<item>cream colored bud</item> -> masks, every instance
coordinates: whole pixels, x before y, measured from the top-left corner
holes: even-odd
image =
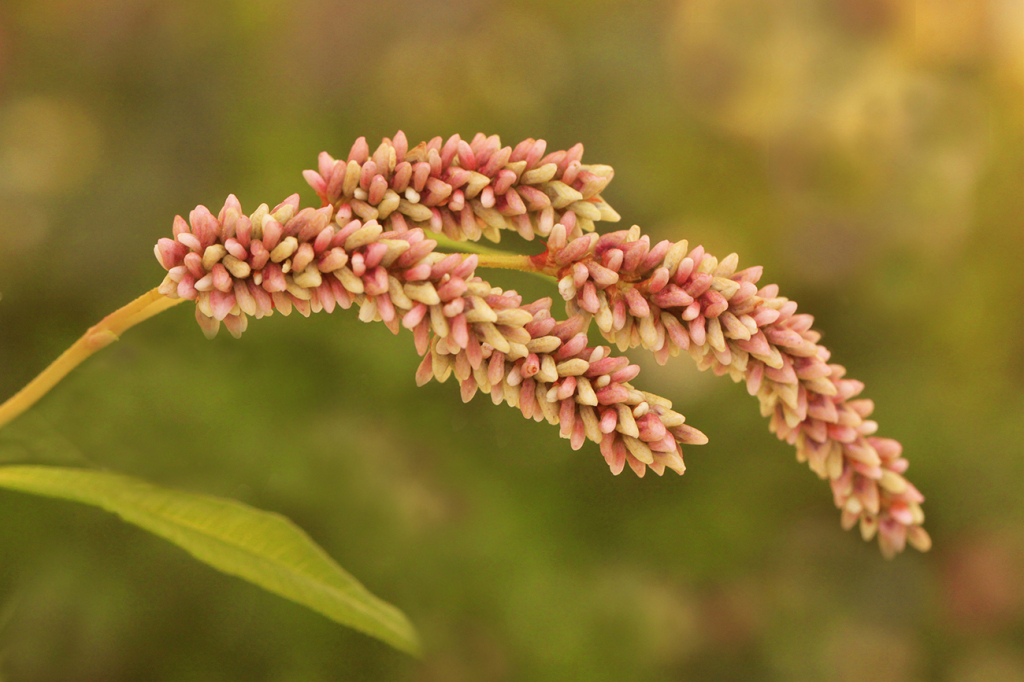
[[[204,292],[210,292],[213,288],[213,278],[212,273],[208,273],[208,274],[199,279],[195,282],[194,287],[197,291]]]
[[[178,299],[179,297],[177,290],[178,283],[170,275],[166,275],[158,288],[159,293],[171,299]]]
[[[209,291],[201,291],[198,296],[197,301],[197,306],[200,312],[208,317],[213,318],[214,316],[211,304]]]
[[[706,322],[706,338],[709,345],[715,350],[719,352],[724,352],[726,348],[726,344],[723,332],[718,318],[709,318]]]
[[[646,444],[637,438],[624,434],[622,438],[628,450],[636,459],[645,464],[651,464],[654,460],[652,451]]]
[[[414,282],[412,283],[406,283],[403,288],[405,293],[409,299],[429,305],[436,305],[440,303],[440,299],[434,286],[431,282]]]
[[[681,414],[671,410],[665,410],[658,415],[660,420],[666,428],[671,428],[685,424],[685,417]]]
[[[572,203],[569,207],[577,216],[577,217],[591,221],[597,221],[601,220],[601,212],[592,202],[579,200]]]
[[[864,541],[869,541],[875,537],[878,529],[878,524],[877,517],[862,515],[860,518],[860,532]]]
[[[912,526],[907,529],[907,542],[916,549],[921,552],[926,552],[930,550],[932,546],[932,541],[926,530],[919,526]]]
[[[732,253],[722,259],[714,272],[715,278],[729,278],[734,274],[738,265],[738,254]]]
[[[723,332],[725,336],[732,339],[750,340],[751,334],[747,327],[731,312],[725,311],[718,317],[719,321],[723,328]]]
[[[907,488],[907,483],[906,479],[896,472],[887,469],[882,471],[882,476],[879,482],[880,486],[891,493],[896,494],[902,494]]]
[[[429,309],[431,329],[433,330],[434,334],[441,338],[445,338],[449,336],[450,330],[450,326],[441,305],[431,305]]]
[[[573,277],[571,275],[567,275],[558,281],[558,291],[563,300],[569,300],[575,298],[576,294],[576,288],[573,281]]]
[[[346,239],[344,246],[345,250],[350,252],[356,249],[367,245],[376,241],[383,232],[383,227],[378,223],[374,222],[370,222],[358,229]]]
[[[250,220],[252,231],[252,239],[262,239],[263,235],[263,224],[269,213],[269,206],[264,203],[259,206],[250,216]]]
[[[474,323],[474,327],[479,330],[485,342],[491,345],[494,349],[507,354],[511,350],[507,340],[497,329],[493,323],[488,322]]]
[[[670,400],[661,396],[647,392],[642,392],[643,400],[652,405],[656,405],[666,410],[671,410],[673,405]]]
[[[580,404],[577,408],[579,416],[582,420],[587,438],[594,442],[600,443],[603,437],[599,427],[599,420],[594,410],[588,404]]]
[[[297,239],[293,236],[289,236],[281,241],[270,253],[270,260],[276,263],[280,263],[291,257],[298,249],[299,245]]]
[[[511,308],[497,310],[495,323],[515,327],[521,327],[531,322],[533,318],[533,314],[528,311],[517,308]]]
[[[528,356],[530,352],[524,344],[516,342],[510,339],[508,340],[510,349],[506,354],[507,359],[510,361],[514,361]]]
[[[355,294],[361,294],[365,292],[364,284],[361,278],[357,277],[349,268],[343,266],[332,273],[341,283],[346,290]]]
[[[689,250],[688,241],[684,239],[674,244],[667,253],[663,261],[663,266],[669,271],[670,275],[674,276],[680,263],[686,256]]]
[[[413,308],[415,304],[405,293],[402,283],[393,275],[389,275],[388,278],[389,289],[388,293],[395,307],[399,309],[406,310]]]
[[[568,185],[560,181],[555,180],[546,183],[541,187],[551,199],[552,206],[557,209],[565,208],[574,203],[583,199],[582,194]]]
[[[294,279],[290,276],[285,276],[286,287],[286,291],[293,296],[301,300],[310,300],[311,296],[311,292],[294,281]]]
[[[716,276],[714,277],[711,285],[711,289],[715,290],[722,294],[727,300],[732,298],[737,293],[740,288],[740,283],[733,280]]]
[[[621,215],[603,200],[595,203],[601,213],[601,220],[608,222],[617,222],[621,220]]]
[[[590,363],[580,358],[574,358],[558,364],[555,368],[559,377],[569,376],[580,376],[589,370]]]
[[[397,209],[400,203],[400,197],[393,189],[388,189],[377,207],[379,218],[382,220],[386,218]]]
[[[599,403],[598,399],[589,379],[585,377],[581,376],[577,378],[577,386],[576,390],[577,398],[577,402],[583,405],[592,406],[597,406]]]
[[[469,296],[473,296],[481,298],[488,296],[492,293],[492,288],[486,281],[472,281],[467,283],[467,289],[466,294]]]
[[[519,160],[521,161],[511,162],[506,164],[504,168],[511,171],[516,174],[517,181],[526,169],[527,162],[524,160]]]
[[[814,379],[803,381],[803,385],[812,392],[831,397],[837,395],[837,389],[829,377],[819,377]]]
[[[498,319],[498,316],[482,297],[474,295],[469,297],[469,300],[472,304],[472,309],[466,311],[466,318],[470,323],[481,322],[495,323]]]
[[[378,307],[376,303],[376,298],[372,296],[367,296],[360,304],[360,308],[358,317],[362,322],[367,323],[376,320],[378,313]]]
[[[523,173],[520,179],[521,183],[528,185],[538,185],[552,180],[557,172],[557,165],[553,163],[547,163]]]
[[[404,253],[411,247],[410,243],[404,240],[398,239],[378,239],[379,243],[385,244],[388,250],[382,258],[381,265],[386,268],[391,267],[395,260]]]
[[[556,362],[552,356],[547,354],[540,356],[541,366],[539,371],[536,376],[540,380],[547,383],[552,383],[557,380],[559,376]]]
[[[222,259],[222,263],[231,275],[238,279],[246,279],[251,273],[251,268],[248,263],[228,254]]]
[[[468,180],[465,186],[462,188],[466,199],[473,199],[491,182],[491,178],[475,171],[470,171]]]
[[[211,271],[216,263],[220,262],[223,257],[228,253],[224,245],[218,243],[210,246],[205,249],[202,258],[202,266],[207,272]]]
[[[407,199],[400,199],[398,211],[417,222],[426,222],[430,220],[432,216],[432,211],[427,207],[421,204],[409,202]]]
[[[345,176],[342,185],[342,191],[345,196],[353,196],[359,184],[362,169],[360,164],[353,160],[348,162],[345,171]]]
[[[470,206],[476,216],[482,220],[488,227],[500,230],[506,228],[508,224],[505,218],[500,212],[493,208],[486,207],[478,200],[470,200]]]
[[[619,404],[615,406],[618,414],[618,421],[616,430],[625,435],[639,438],[639,430],[629,405]]]
[[[650,350],[657,350],[658,332],[654,321],[651,316],[639,317],[638,324],[639,334],[643,343],[643,347]]]
[[[310,263],[302,272],[296,273],[293,276],[294,283],[305,289],[312,289],[320,286],[322,282],[322,278],[321,274],[314,264]]]
[[[534,353],[551,353],[558,349],[561,345],[561,339],[555,336],[545,336],[533,339],[526,344],[527,351]]]
[[[697,273],[711,274],[718,268],[718,260],[713,256],[705,255],[696,269]]]

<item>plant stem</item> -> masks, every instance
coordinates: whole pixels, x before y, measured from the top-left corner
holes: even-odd
[[[478,254],[478,263],[479,267],[510,269],[533,273],[540,272],[535,266],[530,256],[525,255],[507,254]]]
[[[456,251],[480,254],[501,254],[508,252],[478,242],[454,240],[442,234],[436,234],[430,233],[429,238],[437,242],[439,247]]]
[[[169,299],[153,289],[109,315],[91,328],[32,381],[0,406],[0,428],[12,421],[34,404],[80,363],[97,351],[116,341],[123,332],[135,325],[183,301],[185,299]]]

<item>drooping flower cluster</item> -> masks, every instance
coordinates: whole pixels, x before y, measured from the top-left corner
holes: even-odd
[[[640,367],[587,340],[591,322],[621,350],[642,345],[661,363],[687,350],[701,367],[746,383],[778,437],[796,446],[798,459],[829,480],[846,529],[859,523],[865,540],[877,535],[884,555],[892,556],[908,542],[922,551],[929,547],[918,490],[902,476],[908,465],[896,440],[874,437],[873,402],[856,398],[864,387],[830,359],[806,316],[773,285],[759,286],[761,267],[739,270],[735,253],[720,261],[685,241],[652,243],[637,227],[601,235],[593,233],[593,220],[619,218],[598,195],[613,175],[609,167],[581,165],[582,146],[544,156],[544,141],[528,140],[511,149],[494,137],[435,139],[410,149],[401,132],[370,154],[364,138],[355,143],[346,163],[321,153],[319,169],[305,174],[325,206],[300,210],[297,194],[272,209],[263,204],[248,217],[231,195],[217,217],[201,206],[173,223],[173,239],[159,239],[155,254],[168,273],[159,290],[168,297],[196,300],[196,317],[208,337],[217,334],[221,321],[236,338],[246,329],[248,318],[298,310],[302,315],[356,304],[362,321],[382,321],[394,334],[407,327],[422,358],[417,383],[456,377],[466,402],[479,390],[522,411],[525,417],[556,424],[575,450],[594,440],[616,475],[627,465],[640,477],[647,469],[685,471],[680,445],[707,442],[665,399],[632,387]],[[494,287],[476,275],[478,256],[439,253],[429,231],[457,240],[498,239],[505,228],[531,239],[537,234],[547,238],[546,252],[522,261],[523,268],[556,276],[569,319],[557,321],[548,298],[524,305],[518,293]]]
[[[472,335],[465,348],[451,335],[437,334],[418,371],[417,380],[421,386],[433,377],[444,382],[452,372],[460,382],[463,400],[467,402],[480,390],[489,394],[496,405],[503,401],[520,409],[525,417],[560,426],[560,436],[569,439],[574,450],[579,450],[587,439],[599,444],[612,473],[619,474],[626,464],[641,478],[649,467],[661,476],[667,467],[681,474],[685,471],[680,444],[706,444],[707,438],[701,432],[684,424],[685,418],[672,410],[672,403],[663,397],[637,390],[629,383],[641,370],[623,357],[612,356],[609,347],[588,347],[587,320],[577,315],[559,323],[550,313],[551,299],[545,298],[523,307],[518,293],[497,291],[486,300],[499,314],[532,314],[521,335],[528,355],[513,346],[510,333],[506,339],[484,336],[480,343]]]
[[[821,335],[811,329],[813,316],[797,313],[797,304],[779,295],[778,285],[757,286],[763,272],[760,266],[737,271],[738,257],[733,253],[720,261],[699,246],[690,250],[687,241],[651,243],[635,226],[629,230],[581,237],[568,242],[556,226],[546,252],[534,260],[538,268],[559,278],[559,289],[571,312],[578,310],[593,316],[602,334],[623,349],[639,346],[652,351],[660,363],[687,349],[700,367],[745,383],[750,394],[758,397],[763,415],[771,418],[770,430],[797,448],[797,457],[822,478],[829,480],[846,529],[858,524],[866,540],[879,533],[880,545],[887,556],[899,552],[907,541],[924,550],[931,543],[923,529],[922,494],[902,476],[908,465],[898,441],[874,436],[879,425],[868,418],[875,407],[870,399],[855,399],[865,387],[861,382],[846,378],[843,366],[829,363],[830,351],[817,343]]]

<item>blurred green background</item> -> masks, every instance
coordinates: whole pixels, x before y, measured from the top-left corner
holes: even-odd
[[[297,191],[315,203],[300,174],[323,148],[343,157],[356,136],[375,142],[401,128],[413,139],[497,132],[506,143],[541,136],[557,149],[584,142],[587,162],[611,164],[618,174],[604,196],[625,218],[658,238],[687,238],[721,257],[735,250],[814,315],[834,358],[867,384],[882,432],[904,442],[912,479],[924,493],[935,549],[885,562],[875,546],[840,530],[829,489],[771,436],[743,387],[696,371],[685,355],[661,368],[649,362],[639,381],[670,398],[712,442],[688,449],[686,476],[612,477],[594,445],[574,453],[554,430],[481,398],[464,406],[454,384],[415,387],[412,340],[344,314],[267,319],[251,325],[243,340],[206,341],[184,305],[142,325],[77,370],[33,410],[66,442],[69,456],[170,486],[232,497],[291,517],[374,592],[405,610],[422,631],[428,651],[421,662],[196,562],[176,548],[91,507],[0,491],[0,680],[400,680],[439,682],[518,680],[827,680],[1009,682],[1024,681],[1024,277],[1024,5],[1016,0],[772,0],[409,2],[94,0],[2,0],[0,15],[0,398],[13,394],[94,322],[162,280],[151,246],[198,202],[216,208],[233,191],[248,211]],[[493,280],[541,296],[547,284],[500,274]]]

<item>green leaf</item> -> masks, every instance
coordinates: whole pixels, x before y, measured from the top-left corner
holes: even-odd
[[[305,532],[281,515],[262,511],[232,500],[160,488],[140,480],[113,473],[49,466],[0,466],[0,487],[90,504],[118,514],[122,518],[180,546],[201,561],[306,606],[335,621],[374,636],[403,651],[418,655],[420,645],[414,627],[398,609],[374,596],[353,577],[334,562]]]

